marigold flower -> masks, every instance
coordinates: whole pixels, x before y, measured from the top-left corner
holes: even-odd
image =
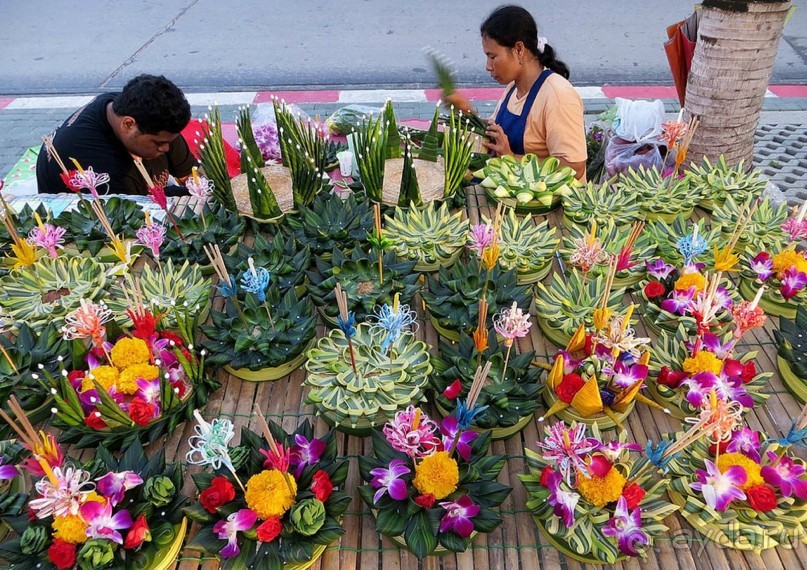
[[[578,473],[577,488],[581,495],[593,504],[599,507],[603,507],[607,504],[618,500],[621,495],[626,482],[625,476],[617,469],[612,467],[604,476],[600,477],[596,476],[588,477]]]
[[[412,482],[421,495],[431,494],[438,500],[442,499],[454,492],[459,481],[459,471],[457,463],[448,452],[441,451],[425,457],[415,468],[416,475]]]
[[[145,364],[150,362],[151,354],[147,344],[144,340],[137,338],[124,337],[117,341],[110,352],[112,364],[121,370],[137,364]]]
[[[273,469],[263,471],[251,477],[247,482],[246,486],[245,501],[251,510],[258,514],[259,518],[265,520],[274,517],[281,517],[294,505],[297,492],[297,485],[293,477],[286,477],[280,471]]]

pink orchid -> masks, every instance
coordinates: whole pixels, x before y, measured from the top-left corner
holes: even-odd
[[[459,430],[459,422],[457,418],[453,416],[448,416],[441,422],[440,431],[442,435],[443,448],[450,453],[453,451],[453,446],[456,439],[456,449],[461,458],[466,462],[470,461],[472,449],[471,444],[477,438],[478,433],[472,430],[465,430],[460,433],[459,438],[456,437]]]
[[[135,381],[138,389],[135,395],[141,398],[148,403],[154,403],[159,402],[161,395],[160,379],[148,380],[140,378]]]
[[[401,501],[407,498],[408,494],[406,483],[401,477],[412,472],[406,465],[403,460],[395,458],[391,461],[388,468],[375,468],[369,472],[373,477],[370,484],[377,490],[374,496],[374,503],[377,503],[383,496],[386,492],[394,500]]]
[[[788,233],[791,241],[800,241],[807,237],[807,219],[803,219],[800,221],[796,218],[789,218],[782,224],[781,229]]]
[[[629,367],[622,362],[617,362],[613,369],[614,374],[612,378],[613,383],[617,386],[624,389],[630,388],[638,382],[643,382],[647,377],[649,369],[646,365],[635,364]]]
[[[616,440],[612,440],[606,444],[602,444],[597,450],[597,452],[602,454],[610,463],[616,463],[624,451],[642,451],[642,446],[637,443],[622,443]]]
[[[28,235],[28,242],[32,245],[40,247],[48,251],[49,256],[52,258],[58,257],[57,248],[62,248],[64,244],[64,236],[66,229],[46,223],[36,227],[32,228]]]
[[[789,498],[794,494],[801,500],[807,500],[807,481],[803,478],[805,473],[805,468],[785,455],[778,459],[776,454],[769,452],[768,456],[776,462],[772,465],[767,465],[762,467],[761,474],[766,483],[779,487],[784,497]]]
[[[759,448],[760,448],[759,432],[747,427],[742,427],[741,429],[733,432],[729,443],[726,449],[727,452],[734,453],[742,453],[754,461],[759,462],[760,458]]]
[[[547,501],[553,508],[554,514],[562,519],[564,524],[568,528],[574,527],[575,521],[575,517],[574,512],[581,495],[574,492],[560,490],[560,484],[562,480],[561,474],[553,470],[548,479],[547,487],[550,492]]]
[[[800,272],[794,267],[790,267],[785,272],[781,279],[780,294],[787,300],[789,300],[800,292],[807,284],[807,274]]]
[[[313,438],[309,441],[306,437],[300,434],[295,434],[295,445],[292,446],[290,452],[290,466],[294,468],[294,474],[297,479],[307,465],[312,465],[319,461],[326,448],[325,442],[321,439]]]
[[[131,527],[133,523],[131,516],[127,510],[121,510],[113,515],[111,502],[106,502],[102,503],[94,501],[88,501],[83,504],[80,509],[80,516],[88,525],[86,532],[88,538],[93,539],[98,538],[110,540],[119,544],[123,544],[123,538],[119,531],[127,529]]]
[[[627,501],[623,495],[618,500],[614,515],[602,529],[603,534],[606,536],[617,538],[619,550],[624,554],[630,556],[637,556],[639,553],[639,548],[646,547],[649,543],[649,536],[642,530],[641,511],[638,507],[631,512],[628,510]]]
[[[440,444],[440,440],[437,435],[438,429],[436,423],[424,414],[420,414],[417,428],[413,427],[417,412],[415,407],[411,405],[405,409],[396,413],[394,419],[386,423],[383,428],[384,436],[393,448],[413,458],[420,458],[431,454],[436,451]]]
[[[695,287],[691,287],[686,290],[674,290],[669,298],[662,301],[660,308],[665,311],[683,316],[686,315],[690,308],[697,290]]]
[[[477,252],[477,257],[481,259],[483,252],[493,243],[494,235],[494,228],[489,224],[480,224],[472,226],[469,236],[469,243],[468,248]]]
[[[666,279],[675,269],[674,266],[666,263],[662,259],[658,259],[651,262],[646,262],[647,271],[650,276],[658,280]]]
[[[85,169],[75,171],[70,181],[70,186],[74,188],[83,188],[90,191],[94,198],[98,199],[99,195],[97,190],[99,186],[110,183],[110,176],[106,173],[95,173],[91,166]]]
[[[240,548],[237,541],[237,533],[249,530],[254,525],[258,518],[257,514],[253,511],[249,509],[242,509],[229,515],[226,521],[218,521],[213,528],[213,533],[217,535],[220,540],[228,540],[228,545],[221,549],[220,554],[223,558],[232,558],[237,556],[240,552]]]
[[[746,496],[740,487],[747,481],[747,473],[740,465],[732,465],[722,474],[717,466],[709,460],[705,460],[706,471],[697,470],[697,481],[690,484],[691,489],[701,492],[706,503],[710,507],[718,511],[724,511],[733,500],[745,500]]]
[[[529,313],[525,313],[518,307],[515,301],[509,309],[504,309],[493,318],[494,328],[498,334],[504,337],[506,346],[511,346],[515,338],[522,338],[527,335],[531,326],[530,317]]]
[[[114,506],[122,501],[126,491],[134,488],[143,483],[142,477],[132,471],[124,471],[119,473],[111,472],[98,479],[96,484],[96,488],[99,493],[109,499],[110,503]]]
[[[463,538],[468,538],[473,533],[474,525],[471,519],[480,513],[481,507],[473,503],[472,499],[468,495],[464,495],[455,501],[445,501],[437,504],[447,511],[442,518],[440,523],[439,532],[444,533],[452,531]]]
[[[136,235],[139,242],[150,249],[155,258],[159,258],[160,248],[164,241],[166,233],[166,229],[162,224],[156,223],[148,223],[142,226],[136,231]]]
[[[773,274],[773,263],[770,255],[766,252],[761,252],[754,257],[750,264],[751,270],[755,272],[759,280],[763,282],[770,278]]]

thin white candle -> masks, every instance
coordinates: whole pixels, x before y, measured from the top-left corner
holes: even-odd
[[[807,213],[807,200],[805,200],[802,205],[799,211],[799,213],[797,218],[797,222],[801,223]]]
[[[764,292],[765,287],[763,284],[757,292],[751,304],[751,308],[752,310],[756,308]]]

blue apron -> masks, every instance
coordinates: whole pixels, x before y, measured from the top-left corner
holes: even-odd
[[[516,88],[515,85],[511,88],[499,109],[495,122],[500,125],[508,138],[511,151],[517,155],[521,155],[525,154],[524,145],[524,136],[527,119],[532,106],[538,93],[546,79],[553,71],[549,69],[544,69],[532,86],[523,107],[521,114],[519,115],[512,113],[507,109],[510,98]]]

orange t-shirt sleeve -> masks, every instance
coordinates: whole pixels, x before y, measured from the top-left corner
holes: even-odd
[[[587,156],[584,121],[584,112],[582,101],[577,97],[568,97],[561,99],[554,93],[545,110],[546,147],[548,155],[561,158],[571,163],[586,161]]]

